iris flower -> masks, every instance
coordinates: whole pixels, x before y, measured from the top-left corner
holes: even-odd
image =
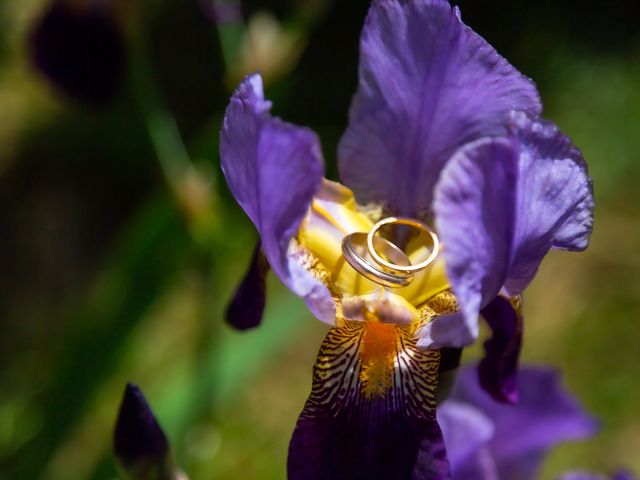
[[[549,368],[531,367],[523,368],[518,380],[521,396],[518,406],[506,405],[497,402],[482,390],[474,371],[466,366],[459,373],[450,397],[439,406],[437,416],[444,435],[454,480],[533,480],[537,478],[542,460],[552,448],[563,442],[588,438],[598,430],[598,422],[581,408],[576,400],[563,387],[558,373]]]
[[[310,130],[272,117],[259,74],[248,76],[234,92],[223,121],[220,149],[222,167],[229,189],[259,231],[261,246],[229,310],[230,320],[241,328],[258,325],[264,304],[264,279],[267,263],[285,285],[304,300],[314,315],[331,326],[314,366],[312,392],[297,423],[289,449],[289,479],[449,479],[449,465],[435,411],[442,348],[462,348],[478,338],[480,312],[494,331],[481,369],[482,383],[497,400],[517,401],[517,363],[522,327],[519,296],[532,280],[543,257],[550,249],[579,250],[586,248],[592,225],[593,192],[582,155],[554,125],[540,118],[542,107],[536,87],[461,20],[460,12],[445,0],[373,0],[361,35],[358,89],[351,104],[348,127],[337,148],[341,184],[325,179],[319,138]],[[346,262],[341,248],[344,237],[355,232],[369,232],[376,221],[390,215],[419,220],[434,230],[443,246],[434,263],[417,273],[410,285],[393,289],[367,279]],[[412,264],[421,260],[429,246],[399,233],[397,242]]]
[[[443,433],[451,466],[453,480],[532,480],[537,479],[542,462],[551,449],[564,442],[586,439],[597,432],[600,423],[585,411],[563,385],[559,373],[550,368],[534,367],[524,367],[518,379],[521,395],[518,405],[505,405],[497,402],[482,389],[472,368],[466,365],[459,373],[450,395],[438,408],[437,417]],[[635,480],[635,476],[629,471],[621,470],[609,476],[583,471],[567,472],[556,480]]]

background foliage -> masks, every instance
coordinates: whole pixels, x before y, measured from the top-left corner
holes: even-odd
[[[245,334],[229,331],[221,314],[251,255],[257,233],[229,195],[220,173],[217,145],[221,117],[233,86],[246,72],[261,69],[276,113],[290,121],[310,126],[320,133],[330,176],[335,176],[335,152],[356,82],[358,37],[368,3],[364,0],[256,0],[244,2],[246,22],[217,23],[211,14],[212,0],[151,0],[131,2],[112,0],[115,20],[125,36],[126,62],[115,98],[100,105],[89,105],[60,93],[30,63],[29,34],[48,7],[48,0],[3,0],[0,4],[0,408],[0,478],[107,479],[116,476],[110,453],[112,428],[125,381],[139,383],[171,439],[178,461],[194,479],[283,479],[288,439],[310,388],[311,366],[326,328],[272,278],[266,321],[260,329]],[[587,408],[602,418],[603,428],[598,438],[557,449],[546,464],[544,478],[575,467],[606,471],[625,465],[640,472],[640,383],[637,376],[640,293],[640,32],[637,27],[640,5],[634,1],[581,2],[579,9],[569,0],[459,0],[464,19],[522,71],[536,80],[545,102],[545,116],[557,122],[583,150],[594,178],[597,202],[596,225],[590,249],[584,254],[551,254],[526,297],[525,361],[556,365]],[[477,347],[465,353],[465,361],[477,355]]]

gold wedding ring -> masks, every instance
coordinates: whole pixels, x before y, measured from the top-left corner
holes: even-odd
[[[405,272],[388,271],[380,267],[377,267],[367,248],[367,234],[362,232],[358,232],[345,236],[342,242],[342,251],[345,258],[350,265],[358,272],[370,280],[381,285],[394,288],[406,286],[410,284],[413,279],[413,274]],[[381,237],[375,237],[372,242],[380,252],[392,261],[401,266],[410,266],[411,262],[404,252],[391,242]]]
[[[397,288],[409,285],[413,279],[414,273],[428,267],[436,258],[439,252],[439,241],[437,235],[425,224],[415,219],[403,217],[388,217],[376,223],[368,233],[358,232],[345,236],[342,242],[342,249],[343,255],[349,264],[358,272],[370,280],[387,287]],[[427,258],[414,265],[405,252],[389,240],[376,235],[382,227],[393,224],[406,225],[428,234],[432,241],[431,251]]]
[[[367,235],[367,247],[373,259],[379,265],[396,272],[406,272],[413,273],[428,267],[437,257],[439,250],[439,241],[437,235],[425,224],[415,219],[403,217],[387,217],[377,222],[372,228]],[[383,226],[392,224],[407,225],[415,228],[426,233],[430,236],[432,242],[431,253],[426,259],[414,265],[404,265],[387,261],[381,256],[376,248],[376,239],[382,237],[376,237],[376,234]],[[388,258],[393,261],[394,259],[390,257]]]

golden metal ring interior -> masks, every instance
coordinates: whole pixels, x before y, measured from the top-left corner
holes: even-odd
[[[348,263],[358,272],[370,280],[381,285],[393,288],[399,288],[409,285],[413,279],[413,274],[409,272],[389,272],[380,267],[376,266],[368,251],[366,233],[360,232],[356,232],[344,237],[342,243],[342,249],[343,255]],[[411,262],[404,252],[393,243],[381,237],[375,237],[374,241],[378,249],[391,260],[407,266],[411,266]]]
[[[414,219],[405,217],[388,217],[379,221],[375,224],[367,235],[367,247],[371,256],[379,265],[396,272],[416,272],[429,266],[436,258],[439,252],[439,241],[437,235],[424,223]],[[414,265],[403,265],[391,263],[383,258],[375,248],[376,238],[376,234],[384,225],[397,224],[410,226],[427,233],[430,237],[433,244],[430,255],[424,260]]]

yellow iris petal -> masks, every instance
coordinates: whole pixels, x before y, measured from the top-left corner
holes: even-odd
[[[342,253],[342,240],[346,235],[356,232],[370,232],[374,222],[365,214],[358,211],[353,192],[339,183],[324,180],[300,229],[298,239],[302,245],[315,255],[331,274],[332,281],[336,290],[346,296],[360,296],[380,290],[381,286],[365,278],[355,270],[346,262]],[[390,293],[400,296],[413,306],[418,305],[449,287],[443,260],[441,256],[430,267],[416,273],[411,284],[405,287],[390,289]],[[429,254],[428,248],[418,242],[409,242],[406,250],[412,263],[416,263]]]

